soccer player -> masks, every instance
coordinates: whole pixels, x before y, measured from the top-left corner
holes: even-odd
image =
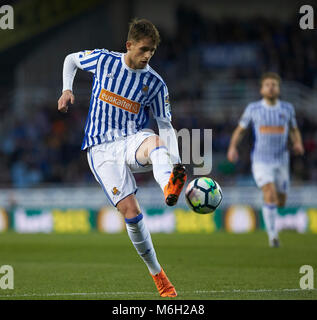
[[[63,91],[58,103],[58,111],[67,112],[68,104],[74,104],[74,96],[72,91],[73,81],[78,68],[94,74],[89,111],[85,127],[85,133],[82,145],[82,150],[87,150],[88,163],[96,179],[101,186],[110,203],[125,217],[127,232],[136,250],[147,266],[161,297],[176,297],[177,293],[158,261],[152,241],[135,195],[137,188],[133,173],[153,170],[154,177],[164,194],[166,204],[170,206],[175,205],[187,178],[185,168],[180,162],[177,139],[171,121],[171,113],[167,86],[161,77],[148,65],[160,42],[160,36],[156,27],[149,21],[145,19],[135,19],[130,23],[126,45],[127,53],[121,53],[103,49],[87,50],[67,55],[64,61],[63,72]],[[149,117],[150,110],[156,120],[159,128],[159,136],[144,129]]]
[[[262,189],[264,203],[262,208],[262,212],[271,247],[279,247],[279,240],[275,222],[277,214],[277,207],[283,207],[286,201],[289,184],[289,152],[287,147],[288,141],[288,136],[290,136],[295,154],[300,155],[304,155],[304,150],[301,135],[296,122],[294,107],[288,102],[279,100],[280,88],[281,79],[278,74],[271,72],[267,72],[261,77],[260,84],[260,93],[263,99],[249,104],[246,108],[240,120],[239,124],[233,133],[227,153],[227,157],[230,162],[236,162],[238,158],[237,146],[250,123],[251,123],[255,137],[254,146],[251,155],[252,170],[253,176],[258,187]]]

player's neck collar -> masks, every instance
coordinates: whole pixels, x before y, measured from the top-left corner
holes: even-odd
[[[149,65],[147,64],[145,68],[141,69],[133,69],[128,66],[125,62],[124,57],[126,53],[122,53],[121,58],[122,65],[129,71],[136,73],[140,73],[147,72],[149,69]]]
[[[273,108],[278,107],[276,108],[280,107],[280,101],[281,100],[277,99],[275,104],[273,105],[271,105],[267,104],[267,103],[264,98],[261,100],[261,103],[264,107],[269,108]]]

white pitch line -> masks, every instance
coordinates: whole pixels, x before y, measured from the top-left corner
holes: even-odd
[[[101,295],[105,296],[140,295],[158,295],[158,292],[77,292],[73,293],[43,293],[45,294],[40,293],[24,294],[0,295],[0,298],[21,297],[42,297],[65,296],[78,296]],[[234,293],[252,293],[275,292],[300,292],[298,291],[308,292],[317,291],[317,289],[311,289],[287,288],[282,288],[280,289],[249,289],[245,290],[241,289],[225,290],[205,290],[187,291],[183,291],[179,292],[178,291],[179,295],[184,294],[205,294]]]
[[[0,298],[9,297],[41,297],[60,296],[74,296],[103,295],[153,295],[158,293],[150,292],[87,292],[89,293],[81,292],[76,292],[74,293],[48,293],[40,294],[42,293],[22,294],[2,295],[0,295]]]
[[[217,291],[218,290],[211,290],[207,291],[201,290],[195,291],[192,293],[251,293],[270,292],[288,292],[307,291],[316,291],[317,289],[311,289],[307,290],[296,288],[290,289],[286,288],[280,289],[249,289],[245,290],[241,289],[225,290],[221,290]]]

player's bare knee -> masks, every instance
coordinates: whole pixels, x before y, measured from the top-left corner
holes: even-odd
[[[265,203],[274,204],[278,204],[278,200],[277,193],[274,186],[272,184],[268,184],[262,188],[263,192],[264,201]]]
[[[278,200],[275,192],[271,190],[266,193],[264,199],[265,197],[265,202],[268,203],[273,204],[277,204],[278,202]]]
[[[165,145],[163,141],[159,136],[155,135],[150,137],[152,139],[149,141],[148,148],[148,155],[149,155],[151,151],[160,146]]]
[[[119,211],[123,216],[123,217],[128,219],[136,217],[141,211],[139,206],[134,196],[132,195],[118,202],[117,206],[116,206]]]
[[[122,214],[124,218],[130,219],[136,217],[140,212],[137,207],[120,207],[122,208],[118,209],[121,214]]]
[[[146,159],[148,158],[151,151],[157,147],[164,145],[164,141],[157,135],[153,135],[155,136],[151,136],[144,140],[137,153],[137,156],[141,158],[139,159]]]

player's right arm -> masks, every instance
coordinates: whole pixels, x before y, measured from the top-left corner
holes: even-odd
[[[100,56],[101,49],[96,49],[92,51],[87,50],[67,55],[64,61],[63,70],[63,87],[62,94],[58,101],[58,110],[64,113],[67,112],[69,104],[74,104],[75,98],[72,91],[73,86],[73,82],[78,68],[90,72],[95,73],[99,56]]]
[[[232,135],[227,153],[227,157],[229,161],[234,163],[234,162],[238,161],[239,156],[237,147],[243,137],[245,133],[246,129],[251,121],[251,105],[248,105],[240,119],[239,124],[234,131]]]
[[[239,125],[238,125],[234,131],[231,138],[228,150],[227,155],[228,160],[233,163],[237,161],[239,156],[238,153],[237,147],[243,136],[246,130],[246,129]]]

